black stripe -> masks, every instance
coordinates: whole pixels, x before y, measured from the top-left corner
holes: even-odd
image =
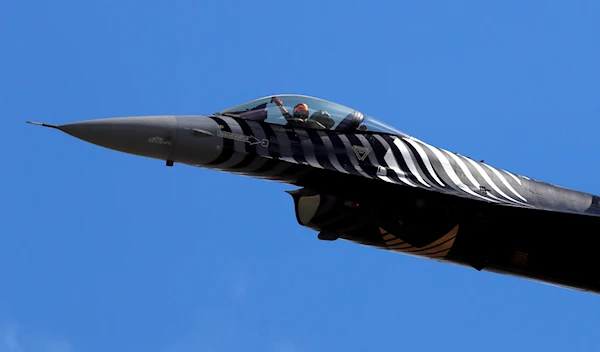
[[[304,181],[308,181],[318,179],[319,172],[322,172],[322,170],[314,168],[315,167],[304,165],[297,164],[293,164],[281,174],[291,180],[298,179],[301,183]]]
[[[386,176],[394,181],[399,183],[404,185],[404,183],[393,170],[391,170],[389,166],[384,159],[387,152],[387,150],[384,146],[381,141],[373,136],[365,136],[370,143],[373,149],[372,153],[373,152],[377,159],[380,165],[388,169],[389,171]]]
[[[233,170],[241,169],[250,165],[257,157],[256,144],[252,145],[246,142],[246,147],[245,149],[248,154],[244,158],[241,162],[231,167],[232,171]],[[242,130],[244,135],[248,136],[253,135],[252,129],[250,127],[247,122],[240,119],[236,119]]]
[[[592,196],[592,201],[590,206],[589,207],[586,211],[586,213],[595,214],[600,214],[600,197],[596,196]]]
[[[240,170],[247,167],[258,158],[260,158],[260,156],[248,154],[249,155],[246,155],[242,161],[235,165],[229,168],[233,171]]]
[[[265,164],[260,167],[255,171],[253,173],[259,174],[264,173],[270,171],[275,167],[284,161],[275,160],[273,159],[269,159]]]
[[[335,150],[338,161],[343,168],[350,173],[359,176],[363,177],[363,175],[357,171],[352,164],[348,155],[348,151],[346,149],[345,145],[336,133],[331,133],[327,132],[328,135]]]
[[[361,166],[362,170],[366,173],[372,177],[376,177],[377,173],[377,165],[373,165],[370,160],[369,155],[362,161],[357,158],[359,157],[355,155],[357,160],[358,165]],[[355,134],[345,134],[352,146],[364,146],[362,142]],[[370,154],[373,151],[369,151]],[[354,153],[354,150],[351,151]],[[365,147],[370,148],[366,146]]]
[[[304,165],[294,164],[289,164],[289,167],[284,170],[280,175],[284,177],[289,177],[296,178],[302,176],[308,172],[308,173],[313,170],[314,170],[313,167]]]
[[[269,140],[269,144],[268,151],[269,155],[274,159],[280,159],[281,157],[280,149],[278,140],[275,133],[270,125],[267,123],[260,122],[259,125],[263,130],[267,139]]]
[[[292,156],[293,159],[300,164],[306,163],[306,160],[302,146],[300,138],[294,129],[283,128],[288,137],[290,141]]]
[[[301,174],[302,169],[304,166],[296,164],[289,163],[284,161],[269,160],[274,162],[274,166],[269,170],[257,176],[264,179],[276,181],[291,182],[298,178]],[[288,167],[276,174],[267,174],[273,171],[273,169],[282,164],[284,164]]]
[[[316,160],[326,169],[337,171],[337,170],[333,165],[329,157],[327,148],[322,139],[316,130],[307,130],[308,135],[313,146],[313,150],[315,155]]]
[[[234,152],[234,141],[228,138],[222,138],[223,142],[223,148],[218,158],[211,162],[207,163],[207,165],[217,165],[225,162],[231,158]],[[213,116],[208,116],[224,128],[220,129],[225,132],[232,132],[230,127],[225,123],[225,121],[220,118]]]
[[[240,126],[241,130],[242,130],[244,135],[249,136],[253,135],[253,132],[247,121],[245,121],[242,119],[236,119],[236,121]],[[246,146],[245,151],[250,154],[257,154],[256,150],[257,146],[256,144],[245,143]]]

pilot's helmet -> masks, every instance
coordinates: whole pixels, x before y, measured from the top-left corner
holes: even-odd
[[[326,129],[328,129],[332,128],[335,123],[330,114],[326,111],[322,110],[319,110],[312,114],[311,119],[316,121],[323,125]]]
[[[309,110],[308,105],[304,103],[300,103],[295,106],[293,110],[293,116],[296,118],[302,119],[306,119],[308,118]]]

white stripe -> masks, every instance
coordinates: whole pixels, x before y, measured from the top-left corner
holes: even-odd
[[[469,180],[477,189],[481,188],[481,186],[474,177],[470,171],[467,165],[462,161],[460,157],[451,152],[447,152],[447,153],[459,166],[463,172]],[[491,193],[486,195],[490,197],[491,198],[495,199],[498,201],[503,201]]]
[[[378,161],[373,150],[373,148],[369,141],[362,135],[358,134],[359,135],[355,135],[359,140],[362,143],[363,147],[369,148],[371,152],[369,152],[368,157],[372,165],[381,167],[381,168],[386,170],[386,175],[387,173],[387,169],[380,166]],[[376,178],[377,177],[389,183],[400,184],[386,176],[376,174]]]
[[[286,133],[283,127],[278,125],[271,125],[272,129],[276,136],[279,146],[280,156],[280,160],[295,164],[299,163],[293,158],[291,148],[291,142]]]
[[[386,176],[382,176],[378,175],[378,177],[384,181],[395,184],[399,184],[399,183],[393,180]]]
[[[492,167],[486,164],[483,165],[487,167],[491,170],[491,171],[495,173],[496,175],[509,190],[515,195],[521,199],[525,202],[527,202],[527,199],[526,199],[522,196],[515,190],[514,189],[500,173],[500,172],[495,169]]]
[[[470,159],[465,159],[470,162],[479,172],[480,174],[487,183],[499,194],[503,197],[509,200],[519,204],[523,204],[523,203],[514,199],[510,197],[500,190],[490,178],[487,174],[483,168],[474,161]]]
[[[395,172],[400,180],[405,183],[411,186],[416,187],[418,186],[415,184],[407,178],[405,172],[401,170],[400,169],[395,158],[391,149],[388,149],[384,157],[384,159],[391,170]]]
[[[241,141],[234,140],[234,151],[230,158],[222,163],[217,165],[213,165],[212,167],[218,169],[227,169],[241,162],[246,156],[248,154],[245,149],[245,143]],[[225,117],[221,117],[226,124],[230,129],[232,133],[241,134],[243,135],[243,132],[239,124],[233,118]]]
[[[435,154],[447,175],[450,177],[451,181],[455,183],[460,189],[469,194],[485,200],[489,201],[491,200],[479,194],[474,192],[467,186],[463,183],[455,172],[450,163],[443,153],[442,153],[436,148],[425,143],[422,143],[427,147]]]
[[[505,172],[515,179],[516,182],[520,184],[518,185],[522,185],[522,183],[518,176],[517,176],[512,173],[505,170],[501,170]],[[411,136],[410,137],[411,139],[419,142],[423,144],[427,144],[415,137]],[[525,176],[520,176],[522,177],[529,180],[529,178]],[[466,159],[473,160],[471,159],[467,157]],[[449,152],[447,153],[451,154],[453,153]]]
[[[401,142],[399,138],[394,138],[393,143],[397,146],[400,151],[410,171],[417,179],[421,183],[427,187],[432,187],[427,183],[426,183],[419,173],[410,154],[410,153],[406,146]]]
[[[300,143],[302,147],[303,153],[306,160],[310,166],[323,169],[324,167],[320,164],[316,158],[313,144],[308,134],[305,130],[299,129],[298,130],[294,129],[299,138]]]
[[[373,151],[373,147],[372,146],[369,142],[363,135],[358,134],[354,136],[360,141],[362,146],[369,149],[368,156],[368,158],[370,162],[373,166],[380,166],[378,161]],[[397,183],[390,179],[386,176],[384,176],[376,174],[376,178],[377,177],[387,182],[396,183]]]
[[[522,183],[520,179],[515,175],[510,172],[509,172],[505,170],[501,170],[505,172],[510,176],[520,185],[522,185]]]
[[[409,143],[416,149],[422,160],[423,160],[426,167],[429,172],[435,180],[437,182],[443,187],[445,187],[444,183],[441,181],[434,170],[432,165],[429,159],[427,154],[420,145],[416,142],[410,139],[403,139],[405,140]]]
[[[391,148],[385,139],[379,135],[375,135],[375,138],[379,140],[383,146],[387,150],[384,159],[384,160],[388,166],[388,168],[395,172],[398,178],[403,182],[413,187],[419,187],[408,179],[405,172],[399,168],[399,167],[391,149]]]

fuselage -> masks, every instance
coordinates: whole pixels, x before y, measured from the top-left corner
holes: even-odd
[[[479,200],[486,203],[595,215],[600,214],[599,197],[594,195],[534,180],[434,146],[413,137],[361,132],[346,133],[290,127],[223,116],[194,117],[179,117],[178,141],[169,158],[176,162],[264,179],[288,183],[296,185],[304,174],[324,170],[340,174],[380,181],[409,188],[415,188]],[[198,129],[210,132],[213,136],[199,135],[193,129]]]
[[[175,162],[310,188],[317,192],[376,206],[378,210],[391,209],[385,213],[394,216],[394,211],[414,214],[411,209],[420,199],[436,204],[435,210],[426,210],[423,221],[434,223],[448,214],[440,215],[441,208],[458,208],[453,219],[449,220],[449,231],[427,239],[418,247],[403,241],[402,236],[391,232],[383,225],[361,229],[361,233],[344,233],[339,237],[365,245],[502,273],[515,275],[583,290],[599,291],[600,262],[586,246],[596,244],[595,231],[588,223],[553,222],[554,214],[581,214],[594,220],[600,212],[599,198],[594,195],[537,181],[434,146],[412,137],[362,132],[344,133],[271,124],[224,116],[202,117],[179,117],[176,143],[169,158]],[[210,134],[197,133],[196,129]],[[518,208],[524,212],[513,213]]]
[[[40,124],[56,128],[88,142],[123,152],[166,161],[168,166],[178,163],[290,184],[301,188],[289,192],[293,199],[298,224],[319,232],[318,238],[328,240],[343,239],[368,246],[499,273],[513,275],[600,294],[600,256],[596,250],[600,245],[600,198],[594,195],[537,181],[434,146],[397,130],[357,111],[331,102],[299,95],[280,95],[259,99],[209,116],[157,116],[99,119],[57,126]]]

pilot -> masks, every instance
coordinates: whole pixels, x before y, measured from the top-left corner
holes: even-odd
[[[314,113],[311,116],[307,121],[310,126],[314,128],[327,129],[331,129],[335,123],[330,114],[326,111],[322,110],[319,110]]]
[[[295,106],[293,110],[293,115],[289,113],[287,109],[283,104],[281,100],[277,97],[272,97],[271,102],[276,104],[280,108],[281,112],[288,122],[288,126],[289,125],[305,126],[305,123],[309,116],[309,109],[308,105],[304,103],[300,103]]]

